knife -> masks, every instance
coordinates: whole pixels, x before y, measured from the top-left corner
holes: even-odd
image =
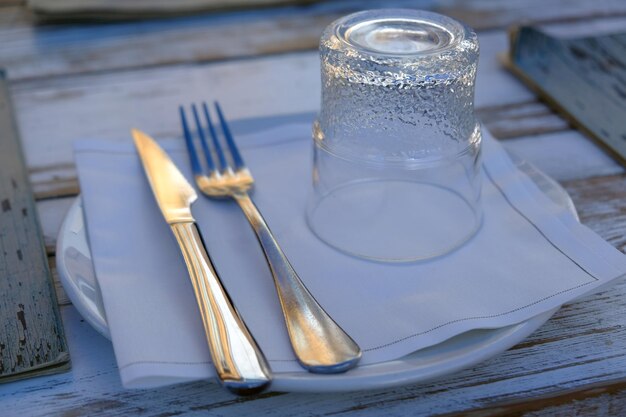
[[[244,395],[255,394],[268,387],[271,381],[271,372],[264,356],[236,310],[221,283],[206,249],[191,212],[190,206],[197,198],[197,194],[169,157],[151,137],[136,129],[132,129],[132,135],[147,177],[159,207],[166,221],[170,226],[179,245],[187,266],[202,319],[211,355],[218,377],[223,386],[235,394]]]

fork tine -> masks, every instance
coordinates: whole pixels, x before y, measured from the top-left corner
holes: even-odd
[[[192,169],[194,175],[202,175],[202,170],[201,165],[196,152],[195,147],[193,143],[193,138],[189,129],[185,113],[183,106],[179,106],[179,111],[185,140],[188,151],[189,156]]]
[[[202,105],[204,114],[215,151],[220,163],[220,167],[222,170],[226,170],[228,165],[221,145],[219,141],[212,121],[209,112],[206,102],[203,102]]]
[[[235,170],[243,169],[245,166],[244,162],[235,143],[227,123],[224,117],[219,104],[216,100],[214,103],[222,129],[225,138],[235,166]]]
[[[192,104],[192,111],[195,121],[198,134],[199,135],[201,144],[205,157],[210,173],[216,172],[216,167],[211,153],[207,143],[205,133],[199,118],[196,106],[195,104]]]

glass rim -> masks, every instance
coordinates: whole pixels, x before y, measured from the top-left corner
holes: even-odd
[[[345,48],[355,50],[360,53],[368,55],[374,58],[391,59],[396,58],[401,60],[422,58],[444,53],[459,48],[463,41],[467,40],[472,32],[465,24],[448,16],[433,12],[414,9],[392,8],[388,9],[376,9],[357,12],[344,16],[331,23],[332,34]],[[387,21],[392,22],[411,22],[422,28],[429,27],[436,28],[450,35],[451,41],[443,46],[424,50],[403,52],[395,51],[388,52],[368,47],[350,40],[350,35],[356,30],[365,26]]]

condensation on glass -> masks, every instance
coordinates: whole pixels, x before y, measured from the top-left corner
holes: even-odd
[[[335,248],[356,256],[383,261],[411,261],[427,259],[448,253],[461,246],[473,236],[481,224],[480,193],[480,127],[474,115],[474,87],[479,51],[476,34],[458,21],[438,14],[413,10],[390,9],[360,12],[339,19],[326,28],[320,42],[322,85],[321,110],[313,128],[314,149],[313,186],[307,210],[308,223],[318,237]]]

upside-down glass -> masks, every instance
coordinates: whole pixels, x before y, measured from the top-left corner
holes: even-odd
[[[383,261],[411,261],[427,259],[445,254],[459,247],[475,234],[481,223],[480,192],[480,154],[481,132],[473,111],[474,86],[478,57],[478,42],[474,31],[454,20],[438,14],[413,10],[391,9],[360,12],[339,19],[326,28],[320,42],[322,85],[321,111],[313,127],[314,150],[313,187],[307,210],[308,224],[318,237],[335,248],[356,256]]]

